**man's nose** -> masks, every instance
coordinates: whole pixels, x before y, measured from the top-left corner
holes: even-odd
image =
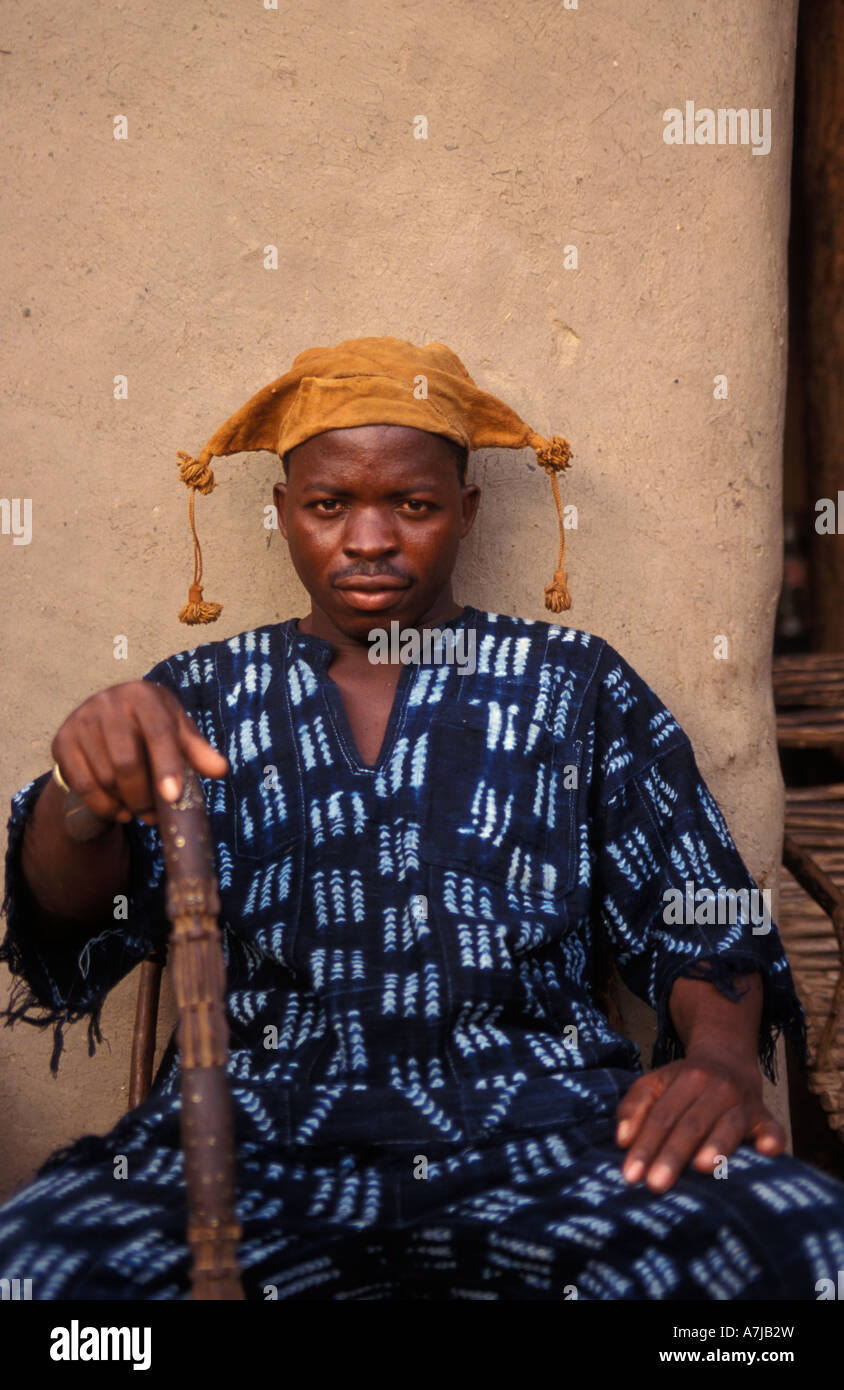
[[[391,514],[385,514],[380,508],[353,508],[346,522],[343,533],[343,548],[345,553],[352,555],[372,557],[395,551],[397,547],[395,526]]]

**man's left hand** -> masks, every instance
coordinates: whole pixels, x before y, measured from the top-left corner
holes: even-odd
[[[712,1174],[717,1158],[731,1154],[742,1141],[754,1142],[757,1151],[771,1157],[782,1153],[786,1146],[786,1132],[762,1102],[762,1077],[755,1060],[737,1060],[720,1052],[693,1052],[681,1059],[648,1072],[635,1081],[618,1106],[616,1140],[621,1147],[629,1150],[622,1166],[622,1175],[632,1184],[645,1179],[650,1190],[660,1193],[671,1187],[690,1161],[697,1171]]]

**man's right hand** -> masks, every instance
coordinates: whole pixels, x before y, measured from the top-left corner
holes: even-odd
[[[105,688],[85,700],[67,717],[52,741],[51,750],[65,781],[95,814],[106,820],[129,821],[135,815],[149,825],[156,823],[154,784],[169,801],[177,798],[182,790],[182,766],[186,760],[199,775],[215,778],[225,775],[229,761],[202,736],[176,696],[168,688],[142,679]]]

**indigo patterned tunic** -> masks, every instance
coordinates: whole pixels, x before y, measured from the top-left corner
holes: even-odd
[[[775,926],[748,910],[757,889],[698,770],[689,738],[650,687],[609,644],[586,631],[469,608],[444,627],[474,631],[476,670],[431,661],[403,666],[377,764],[363,764],[330,665],[335,648],[287,620],[174,654],[143,677],[169,688],[231,766],[224,779],[201,778],[214,842],[226,959],[243,1276],[248,1298],[816,1299],[815,1284],[844,1266],[844,1186],[794,1158],[766,1158],[742,1144],[721,1180],[689,1169],[661,1196],[620,1176],[623,1153],[613,1142],[616,1106],[643,1066],[637,1048],[610,1026],[596,999],[596,960],[607,949],[624,981],[657,1011],[655,1066],[683,1054],[667,1006],[677,976],[704,978],[735,998],[734,976],[760,970],[766,990],[758,1053],[769,1075],[780,1030],[805,1054],[805,1020]],[[148,1098],[104,1136],[88,1135],[49,1157],[34,1180],[0,1209],[0,1277],[33,1279],[33,1298],[186,1298],[189,1289],[183,1168],[179,1137],[178,1053],[171,1039]],[[20,866],[20,839],[47,773],[15,794],[9,826],[3,955],[18,980],[6,1015],[55,1028],[54,1070],[66,1024],[87,1016],[93,1050],[103,998],[121,977],[167,940],[159,830],[132,820],[129,916],[86,940],[44,946],[27,936],[28,891]],[[748,894],[717,922],[666,920],[664,893],[687,888]],[[115,1156],[124,1155],[126,1178],[115,1179]]]

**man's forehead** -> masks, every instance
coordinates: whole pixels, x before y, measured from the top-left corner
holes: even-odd
[[[420,439],[386,437],[345,445],[336,440],[327,448],[306,451],[306,445],[298,446],[287,458],[289,483],[303,494],[328,488],[333,491],[387,496],[421,489],[442,490],[457,482],[455,466],[455,449],[445,437],[414,431]],[[305,444],[318,444],[325,436],[315,436]]]
[[[303,457],[328,456],[369,449],[373,450],[405,453],[423,450],[426,454],[451,453],[451,441],[445,436],[410,426],[384,423],[353,426],[326,430],[313,436],[289,451],[289,456]]]

